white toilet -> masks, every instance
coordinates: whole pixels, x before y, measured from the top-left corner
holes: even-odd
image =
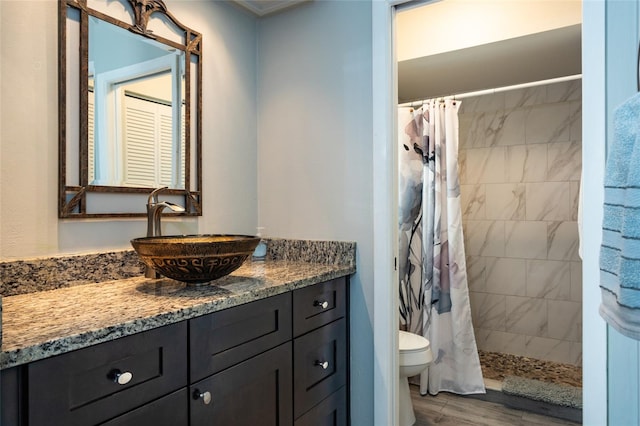
[[[415,334],[400,330],[399,333],[399,395],[399,426],[413,426],[416,420],[411,400],[408,378],[419,374],[423,372],[433,360],[433,355],[430,346],[430,342],[425,338]]]

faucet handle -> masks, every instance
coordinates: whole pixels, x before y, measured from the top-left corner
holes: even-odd
[[[167,189],[169,188],[166,185],[165,187],[161,187],[156,189],[151,192],[148,198],[148,204],[151,204],[158,203],[158,194]]]

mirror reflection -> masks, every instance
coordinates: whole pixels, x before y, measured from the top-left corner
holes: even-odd
[[[90,185],[129,187],[158,187],[165,186],[175,189],[185,189],[185,144],[184,135],[185,52],[138,35],[105,21],[90,16],[89,22],[88,95],[88,167]]]
[[[146,197],[155,188],[168,187],[167,195],[186,209],[179,215],[202,216],[202,35],[178,21],[167,8],[163,0],[58,0],[59,74],[59,153],[58,211],[60,218],[129,217],[145,216]]]

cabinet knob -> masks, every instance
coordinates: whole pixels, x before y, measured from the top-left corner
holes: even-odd
[[[316,366],[319,366],[326,370],[329,366],[329,362],[327,361],[321,361],[317,360],[315,363]]]
[[[206,391],[202,392],[197,389],[195,389],[193,394],[193,398],[196,400],[201,399],[205,405],[209,405],[211,402],[212,397],[210,392]]]
[[[119,370],[113,370],[109,375],[109,376],[113,382],[122,385],[124,385],[130,382],[133,376],[132,373],[127,371],[123,372]]]
[[[319,307],[323,309],[326,309],[329,305],[327,301],[321,301],[317,300],[315,301],[314,302],[314,306]]]

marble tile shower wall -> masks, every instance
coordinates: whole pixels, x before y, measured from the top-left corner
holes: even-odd
[[[581,164],[581,81],[577,80],[463,99],[460,111],[460,140],[459,153],[464,235],[472,314],[478,347],[482,350],[508,353],[577,365],[581,363],[582,306],[581,297],[582,287],[581,262],[578,253],[577,212]]]

